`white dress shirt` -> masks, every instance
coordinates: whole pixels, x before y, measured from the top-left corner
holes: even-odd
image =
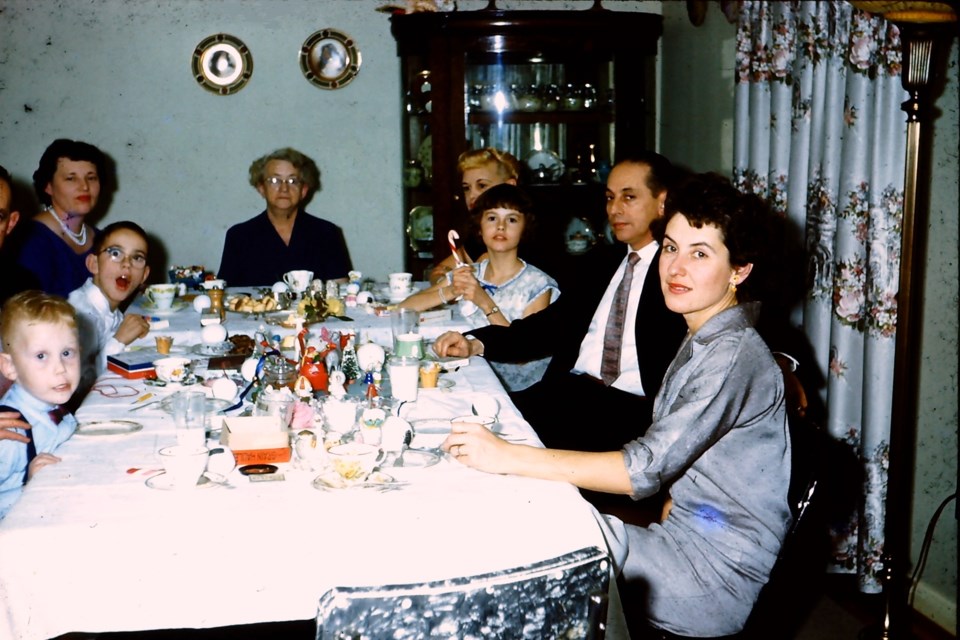
[[[88,278],[84,285],[70,293],[68,300],[76,309],[79,333],[82,364],[80,389],[89,389],[99,375],[105,371],[107,356],[119,353],[125,346],[114,336],[123,319],[123,313],[119,310],[111,310],[109,302],[104,294],[93,282],[92,278]]]
[[[659,246],[658,242],[652,242],[635,252],[640,257],[634,268],[634,273],[629,294],[620,355],[620,375],[611,386],[638,396],[645,396],[640,375],[636,344],[636,333],[634,329],[639,301],[648,270],[651,266]],[[601,366],[605,329],[616,291],[619,286],[628,263],[627,259],[632,250],[627,253],[611,280],[590,323],[589,328],[581,344],[579,356],[571,372],[586,374],[599,379]]]

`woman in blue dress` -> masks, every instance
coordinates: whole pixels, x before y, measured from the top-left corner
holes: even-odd
[[[96,147],[88,143],[58,138],[46,149],[33,176],[34,189],[44,209],[31,220],[26,229],[19,248],[18,262],[34,274],[42,290],[66,298],[71,291],[83,285],[90,274],[86,266],[86,258],[93,246],[97,229],[87,221],[87,216],[96,208],[101,189],[101,177],[104,173],[106,162],[104,154]]]

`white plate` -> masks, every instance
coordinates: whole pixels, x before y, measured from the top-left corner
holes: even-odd
[[[164,471],[159,474],[148,478],[145,482],[146,486],[152,489],[168,491],[180,490],[173,486],[170,478]],[[200,476],[195,489],[201,489],[219,486],[218,484],[211,481],[206,476]]]
[[[139,301],[139,305],[142,310],[147,312],[151,315],[160,317],[173,315],[191,306],[189,303],[179,299],[175,299],[169,309],[159,309],[151,302],[148,299],[144,298]]]
[[[196,345],[192,348],[192,352],[198,355],[209,356],[219,356],[228,354],[233,349],[234,345],[231,341],[224,341],[219,343],[205,344],[201,343]]]
[[[143,428],[143,425],[137,422],[125,420],[111,420],[109,421],[96,421],[81,423],[75,431],[75,435],[88,436],[104,436],[123,435],[137,432]]]
[[[440,453],[435,449],[413,448],[408,448],[403,455],[403,467],[393,467],[394,458],[388,463],[387,467],[393,472],[398,469],[413,468],[420,468],[429,467],[437,464],[440,460]]]
[[[359,490],[382,492],[395,490],[407,485],[409,483],[396,481],[393,477],[381,472],[375,471],[362,481],[347,481],[335,471],[329,471],[316,477],[312,483],[314,488],[324,491]]]
[[[204,410],[206,414],[211,415],[215,414],[232,405],[233,403],[227,400],[209,397],[205,399],[205,405]],[[177,393],[173,393],[160,401],[160,405],[163,410],[172,414],[173,410],[172,406],[174,397]]]

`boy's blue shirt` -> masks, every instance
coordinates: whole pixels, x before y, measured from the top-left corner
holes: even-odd
[[[48,414],[55,406],[37,399],[23,388],[19,383],[15,383],[0,400],[0,404],[16,409],[31,426],[30,431],[19,429],[15,431],[28,435],[34,440],[37,453],[52,453],[75,432],[77,424],[76,418],[71,414],[65,415],[59,425],[55,425]],[[27,444],[5,439],[0,441],[0,519],[3,518],[21,494],[24,475],[27,467]]]

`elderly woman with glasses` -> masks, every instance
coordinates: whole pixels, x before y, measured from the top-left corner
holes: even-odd
[[[255,160],[249,168],[250,183],[266,201],[266,210],[251,219],[233,226],[227,232],[218,276],[232,285],[268,286],[282,279],[284,273],[293,270],[309,270],[319,279],[345,281],[351,264],[341,229],[330,222],[308,214],[305,209],[309,194],[320,187],[320,173],[313,159],[291,148],[283,148]]]
[[[87,220],[87,216],[96,208],[101,190],[101,178],[105,174],[106,158],[98,148],[88,143],[65,139],[57,139],[47,147],[33,176],[34,189],[44,209],[29,222],[19,250],[18,263],[34,274],[42,290],[65,297],[72,291],[84,283],[90,274],[86,266],[86,259],[92,249],[97,231]]]

